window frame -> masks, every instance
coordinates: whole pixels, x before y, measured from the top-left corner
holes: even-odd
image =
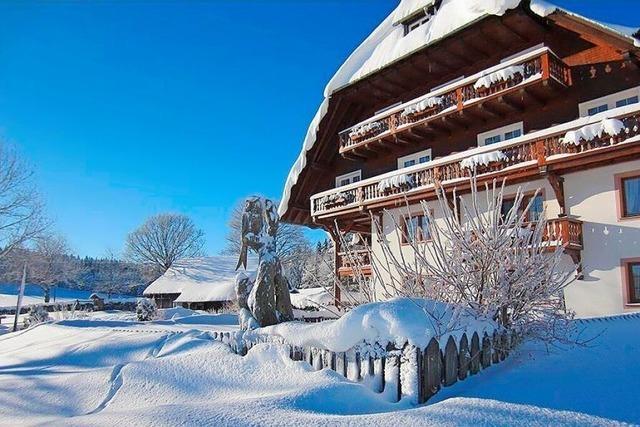
[[[626,215],[626,204],[624,186],[624,181],[635,178],[640,178],[640,169],[617,174],[614,175],[614,184],[616,200],[617,216],[618,221],[640,220],[640,214],[630,216]]]
[[[397,158],[397,170],[403,169],[414,166],[421,163],[419,161],[420,157],[428,156],[429,160],[423,163],[427,163],[433,160],[432,153],[432,149],[431,148],[424,150],[407,155]],[[404,166],[404,162],[415,160],[415,164],[411,166]]]
[[[401,244],[404,246],[412,244],[408,239],[409,234],[407,228],[409,219],[418,218],[418,232],[419,236],[414,243],[427,243],[432,241],[433,239],[430,227],[428,228],[429,234],[426,240],[422,234],[422,231],[424,226],[423,222],[424,218],[429,218],[422,212],[415,214],[407,214],[401,216]],[[433,214],[433,210],[429,212]]]
[[[431,19],[433,15],[428,13],[424,9],[417,12],[411,16],[405,19],[402,23],[404,32],[404,36],[406,36],[416,29],[427,23]]]
[[[362,170],[360,169],[355,171],[354,171],[338,176],[336,176],[335,181],[335,188],[338,188],[346,186],[362,180]],[[351,181],[347,184],[340,184],[340,180],[341,181],[345,179],[349,179]],[[353,181],[353,178],[357,178],[355,177],[359,178],[355,181]]]
[[[523,198],[522,202],[521,207],[524,208],[536,194],[536,191],[529,191],[523,193]],[[515,193],[503,197],[501,207],[501,216],[504,220],[505,214],[502,210],[503,204],[507,201],[514,201],[516,196]],[[538,197],[541,197],[542,201],[542,207],[543,209],[542,214],[544,213],[546,200],[547,201],[544,189],[543,187],[537,194]],[[530,217],[531,211],[528,211],[525,219],[527,223],[538,221],[539,220],[532,221]]]
[[[502,142],[506,141],[508,139],[504,139],[505,134],[516,131],[520,131],[520,135],[518,137],[510,138],[509,140],[517,138],[524,135],[524,121],[517,122],[507,125],[480,133],[477,134],[477,144],[479,147],[487,145],[493,145],[497,143]],[[500,137],[500,141],[496,142],[496,143],[486,144],[486,140],[488,139],[497,137],[498,136]]]
[[[596,108],[600,108],[603,104],[607,106],[606,111],[616,108],[622,108],[617,106],[617,102],[621,101],[625,101],[631,98],[637,97],[640,102],[640,86],[636,86],[631,88],[610,94],[597,98],[585,101],[578,104],[579,114],[580,117],[588,117],[594,114],[589,114],[589,110]],[[630,106],[634,104],[626,104]],[[599,112],[593,113],[598,114]]]
[[[640,306],[640,295],[635,295],[635,290],[632,290],[633,281],[632,278],[632,266],[636,265],[640,265],[640,257],[636,257],[634,258],[627,258],[621,259],[621,268],[622,280],[621,282],[623,287],[622,291],[623,297],[623,305],[626,307],[636,307]]]

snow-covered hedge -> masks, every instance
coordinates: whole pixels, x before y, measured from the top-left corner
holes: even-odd
[[[136,316],[139,321],[149,321],[154,320],[157,316],[157,308],[155,303],[153,300],[142,298],[138,302],[136,308]]]
[[[29,327],[45,322],[49,320],[49,313],[46,308],[42,305],[35,305],[30,307],[28,314],[25,320],[25,326]]]

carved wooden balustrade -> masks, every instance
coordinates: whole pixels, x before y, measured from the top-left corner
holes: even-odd
[[[311,213],[313,217],[336,215],[346,210],[363,209],[372,204],[379,204],[382,200],[401,199],[408,195],[418,194],[422,191],[432,189],[436,183],[446,183],[458,180],[466,181],[472,174],[471,167],[463,167],[463,163],[488,154],[501,152],[501,160],[485,163],[481,162],[475,166],[476,175],[508,176],[525,167],[543,167],[549,162],[562,160],[572,155],[594,152],[603,148],[615,146],[640,135],[640,106],[631,109],[625,114],[610,117],[621,121],[624,127],[621,133],[613,137],[606,134],[588,141],[581,140],[578,144],[563,142],[566,132],[581,128],[585,123],[578,120],[574,127],[565,126],[559,131],[542,131],[516,138],[511,143],[501,143],[497,147],[487,146],[471,150],[467,153],[460,153],[408,168],[404,171],[396,171],[316,194],[311,197]],[[384,184],[391,177],[405,174],[407,179],[403,180],[412,184],[393,187]]]
[[[571,69],[549,50],[544,48],[522,56],[520,61],[512,61],[507,65],[500,65],[425,95],[358,124],[339,133],[340,152],[344,153],[366,145],[371,142],[402,134],[417,126],[427,126],[431,120],[461,111],[471,105],[480,102],[496,95],[503,95],[529,82],[546,81],[552,78],[564,86],[571,86]],[[476,87],[477,80],[494,72],[498,72],[510,67],[518,67],[519,71],[506,80],[499,80],[487,86]]]
[[[548,220],[546,226],[544,238],[545,241],[554,242],[566,248],[580,250],[583,248],[583,240],[582,221],[574,218],[566,217],[561,217]]]

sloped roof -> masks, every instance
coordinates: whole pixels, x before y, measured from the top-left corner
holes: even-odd
[[[191,258],[178,261],[160,277],[148,286],[144,291],[144,295],[159,294],[180,294],[175,302],[207,302],[235,300],[235,279],[238,274],[245,274],[254,275],[257,267],[257,258],[249,256],[247,264],[247,271],[241,270],[235,272],[238,256],[211,256],[213,257]]]
[[[291,169],[285,184],[278,212],[281,217],[287,212],[293,186],[297,183],[300,174],[306,166],[307,154],[315,144],[320,123],[328,110],[330,96],[340,89],[367,77],[403,58],[460,30],[465,27],[490,15],[502,16],[509,10],[520,6],[523,0],[443,0],[436,12],[426,24],[422,25],[405,36],[402,20],[414,14],[421,9],[433,5],[436,0],[401,0],[397,8],[358,46],[337,71],[324,89],[324,99],[309,126],[303,142],[302,149]],[[530,0],[529,7],[532,12],[542,17],[546,17],[554,13],[564,13],[606,30],[628,40],[636,46],[640,46],[640,42],[633,35],[637,29],[599,22],[565,10],[543,0]]]

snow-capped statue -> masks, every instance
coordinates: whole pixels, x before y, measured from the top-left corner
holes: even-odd
[[[239,275],[236,281],[236,292],[240,309],[239,317],[241,329],[249,329],[258,326],[262,327],[272,325],[280,322],[293,320],[293,315],[289,292],[288,281],[282,272],[280,261],[276,253],[276,244],[275,237],[279,222],[279,218],[276,207],[272,201],[261,197],[252,197],[246,200],[242,218],[240,257],[236,269],[242,266],[246,267],[248,250],[251,249],[258,254],[259,262],[254,283],[245,276]]]

